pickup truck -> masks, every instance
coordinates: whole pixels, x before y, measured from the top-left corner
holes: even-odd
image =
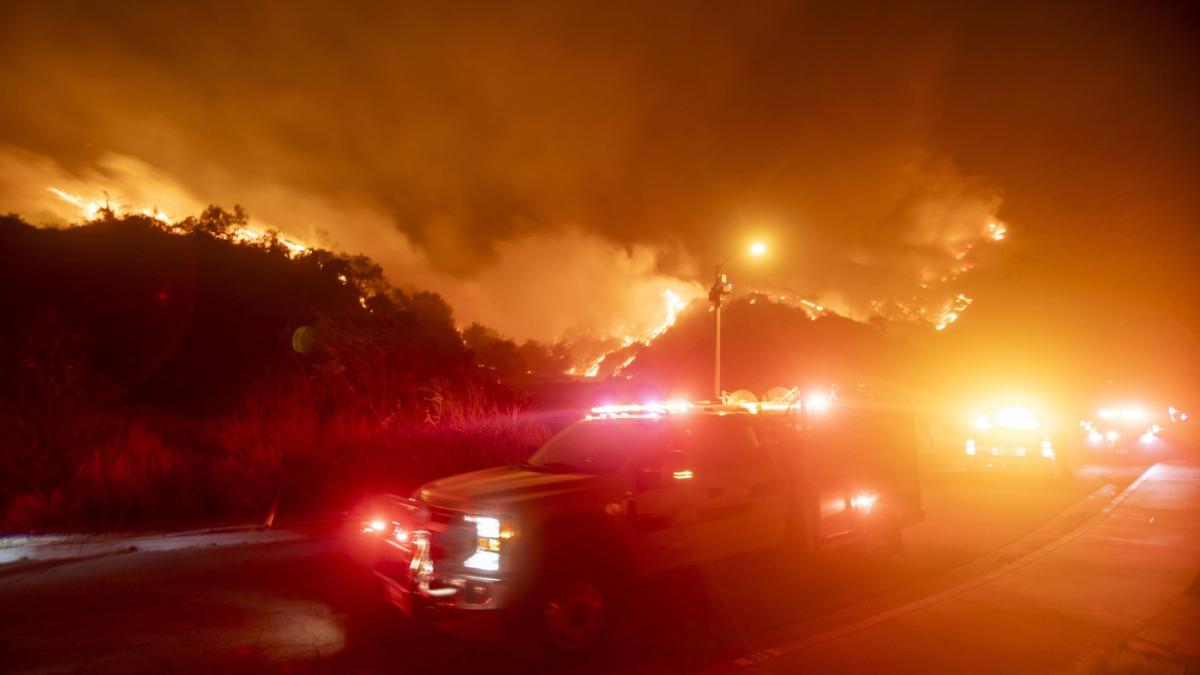
[[[900,550],[902,524],[920,515],[911,413],[884,406],[838,404],[811,410],[799,405],[680,404],[600,407],[547,442],[524,463],[447,477],[423,485],[411,498],[383,495],[370,502],[355,526],[374,547],[368,559],[392,602],[406,613],[461,634],[497,637],[513,627],[555,653],[596,646],[610,625],[621,595],[637,578],[788,544],[814,551],[852,543],[881,556]]]

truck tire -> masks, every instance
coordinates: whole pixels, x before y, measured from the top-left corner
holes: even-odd
[[[544,646],[551,654],[570,654],[590,651],[600,645],[607,636],[613,609],[610,599],[609,585],[603,582],[600,577],[588,570],[577,568],[574,572],[559,575],[545,584],[538,605],[540,636]]]
[[[607,641],[619,610],[620,595],[617,591],[622,567],[615,558],[616,548],[604,546],[606,538],[574,536],[558,542],[542,562],[540,575],[518,615],[519,628],[532,634],[537,640],[536,649],[545,655],[555,658],[573,659],[592,653]]]

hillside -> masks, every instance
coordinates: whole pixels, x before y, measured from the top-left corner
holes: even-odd
[[[339,256],[319,249],[296,251],[269,235],[249,242],[238,237],[245,215],[214,209],[171,226],[142,216],[106,216],[95,222],[64,229],[35,228],[12,216],[0,218],[0,299],[6,315],[0,326],[0,496],[0,531],[162,526],[262,517],[277,500],[288,513],[342,507],[367,489],[406,490],[434,476],[518,459],[545,436],[545,428],[523,416],[524,398],[479,367],[456,329],[450,308],[434,293],[404,293],[389,286],[368,258]]]
[[[917,351],[910,344],[889,336],[876,327],[829,313],[814,314],[810,309],[774,302],[759,294],[738,299],[723,309],[722,352],[722,386],[724,390],[747,389],[760,394],[775,386],[838,384],[842,386],[867,385],[877,389],[913,388],[921,383]],[[635,382],[658,384],[670,394],[685,392],[695,397],[709,396],[712,386],[714,333],[712,312],[702,304],[684,313],[672,328],[638,353],[636,359],[620,373]]]

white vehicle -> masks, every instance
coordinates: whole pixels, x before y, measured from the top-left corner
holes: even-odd
[[[411,498],[381,497],[364,513],[363,530],[377,541],[373,565],[393,603],[406,613],[464,633],[500,636],[505,625],[533,630],[550,650],[571,651],[595,645],[610,624],[616,596],[637,577],[670,571],[708,559],[723,558],[791,543],[814,550],[856,542],[879,554],[899,550],[901,522],[920,513],[911,418],[907,411],[822,406],[820,411],[801,405],[666,405],[602,407],[554,437],[525,463],[442,478],[422,486]]]

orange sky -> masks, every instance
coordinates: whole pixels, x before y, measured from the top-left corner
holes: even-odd
[[[1200,222],[1196,11],[1187,3],[969,3],[708,3],[521,3],[520,7],[360,4],[346,9],[319,2],[253,3],[0,3],[0,207],[44,223],[64,217],[46,204],[48,181],[136,194],[161,209],[240,203],[255,217],[301,237],[379,259],[394,282],[438,289],[465,319],[481,319],[516,337],[551,339],[572,330],[619,331],[622,324],[646,322],[664,289],[702,286],[713,263],[755,236],[771,241],[772,254],[760,264],[731,263],[739,286],[792,291],[862,318],[901,307],[931,315],[961,292],[975,300],[938,343],[962,364],[985,362],[1006,373],[1021,363],[1053,364],[1104,379],[1103,368],[1186,380],[1198,372]],[[990,242],[986,227],[1003,222],[1006,241]],[[528,296],[553,287],[539,303]]]

